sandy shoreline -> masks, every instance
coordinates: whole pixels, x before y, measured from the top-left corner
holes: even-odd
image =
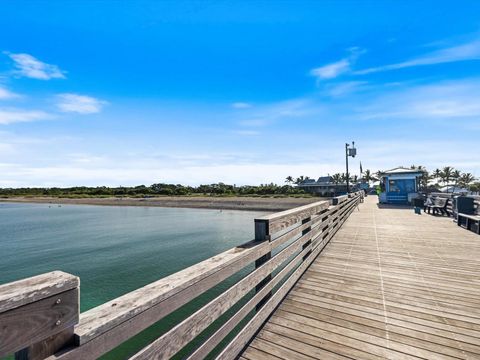
[[[244,197],[166,197],[144,198],[67,198],[45,197],[17,197],[13,198],[1,198],[0,202],[33,203],[67,204],[84,205],[117,206],[142,206],[165,207],[195,208],[256,211],[269,211],[273,212],[280,211],[322,200],[322,198],[266,198]]]

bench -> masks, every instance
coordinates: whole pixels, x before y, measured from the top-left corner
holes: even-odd
[[[432,199],[432,203],[430,204],[425,203],[424,208],[424,212],[428,210],[429,215],[430,214],[432,209],[433,215],[434,215],[438,212],[443,215],[451,216],[447,208],[449,203],[450,199],[437,197],[437,198]]]
[[[472,224],[473,223],[477,223],[477,232],[480,236],[480,213],[479,215],[480,209],[480,205],[477,205],[476,213],[472,214],[458,213],[457,218],[457,226],[461,226],[463,222],[463,219],[465,219],[465,223],[467,230],[471,230]]]

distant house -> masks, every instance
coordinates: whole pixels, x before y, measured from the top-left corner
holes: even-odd
[[[297,186],[307,192],[321,196],[331,196],[343,194],[347,193],[347,188],[345,183],[335,184],[331,176],[325,176],[317,178],[318,180],[313,179],[309,179],[305,180],[299,184]],[[355,184],[351,184],[353,190],[354,185]]]
[[[381,178],[382,190],[383,190],[379,196],[379,200],[381,203],[404,204],[411,202],[412,198],[416,197],[417,195],[419,184],[419,179],[423,174],[423,172],[417,169],[411,169],[399,167],[381,173]]]

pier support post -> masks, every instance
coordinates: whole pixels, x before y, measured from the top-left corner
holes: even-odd
[[[269,226],[269,220],[263,220],[255,219],[255,240],[260,241],[270,241]],[[259,268],[265,263],[271,259],[271,251],[255,261],[255,269]],[[269,274],[261,281],[256,285],[255,290],[256,292],[260,291],[271,279],[273,275]],[[272,295],[271,290],[256,306],[256,310],[258,311]]]
[[[59,271],[49,273],[29,278],[0,286],[0,357],[15,353],[15,360],[39,360],[44,359],[65,347],[73,344],[73,330],[79,319],[79,281],[78,277]]]

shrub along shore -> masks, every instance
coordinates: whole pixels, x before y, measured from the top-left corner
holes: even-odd
[[[128,197],[105,197],[101,198],[89,197],[80,198],[36,196],[0,198],[0,202],[40,203],[51,204],[94,205],[117,206],[145,206],[168,207],[235,210],[264,211],[274,212],[281,211],[313,202],[321,200],[321,198],[311,197],[265,196],[256,197],[246,196],[169,196],[148,197],[146,198],[138,197],[134,198]]]
[[[257,186],[237,186],[220,183],[195,187],[173,184],[154,184],[150,186],[143,185],[132,187],[82,187],[60,188],[0,188],[0,201],[9,202],[43,203],[56,204],[106,205],[113,206],[152,206],[221,209],[267,211],[279,211],[320,200],[291,185],[282,185],[268,184]]]

